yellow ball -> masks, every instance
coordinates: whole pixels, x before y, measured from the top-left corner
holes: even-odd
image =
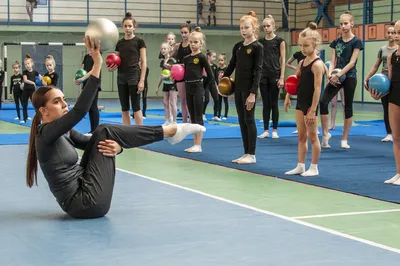
[[[234,83],[233,79],[228,77],[225,77],[221,79],[218,86],[218,90],[221,95],[225,96],[229,96],[233,94],[234,92]]]
[[[119,32],[117,27],[114,22],[104,18],[99,18],[91,21],[86,30],[85,35],[90,37],[95,38],[96,42],[100,39],[101,51],[105,51],[113,49],[114,50],[119,38]]]
[[[46,76],[45,75],[42,79],[42,81],[46,83],[48,85],[50,85],[52,81],[50,77]]]

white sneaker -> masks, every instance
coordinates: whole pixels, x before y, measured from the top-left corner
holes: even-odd
[[[259,138],[261,139],[269,137],[269,131],[265,131],[256,138]]]
[[[21,119],[20,124],[25,124],[25,120],[22,120]]]
[[[298,134],[298,130],[296,130],[291,133],[293,134]]]
[[[272,136],[273,139],[278,139],[279,137],[276,131],[273,131]]]
[[[203,121],[207,121],[207,119],[205,115],[203,115]]]
[[[388,135],[380,141],[384,142],[392,142],[393,140],[392,134],[388,134]]]
[[[212,120],[217,121],[222,121],[221,118],[220,118],[216,116],[215,117],[214,116]]]
[[[223,117],[222,120],[227,120],[227,117]]]
[[[27,117],[27,120],[33,120],[29,117]]]
[[[15,117],[14,120],[20,120],[20,118],[19,117]]]

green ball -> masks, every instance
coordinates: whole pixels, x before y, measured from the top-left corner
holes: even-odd
[[[75,75],[75,79],[79,79],[83,77],[87,74],[87,71],[86,71],[82,69],[81,69],[77,71]]]
[[[170,76],[171,72],[170,74],[170,70],[166,69],[164,69],[163,71],[162,69],[161,75],[167,77],[165,76]]]

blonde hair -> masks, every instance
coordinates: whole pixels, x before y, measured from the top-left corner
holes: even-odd
[[[348,17],[350,21],[354,23],[354,19],[350,11],[348,10],[344,12],[340,17],[340,19],[341,19],[346,16]]]
[[[34,65],[34,61],[31,56],[30,54],[26,54],[24,61],[24,63],[29,60],[31,61],[32,65]]]
[[[272,15],[270,14],[269,13],[263,21],[263,23],[266,21],[270,21],[273,26],[274,30],[277,30],[278,27],[277,27],[274,19]]]
[[[206,43],[205,42],[205,35],[201,32],[201,28],[199,27],[197,27],[190,33],[189,38],[193,36],[198,36],[200,38],[202,46],[201,50],[205,50]]]
[[[247,20],[251,20],[250,21],[252,25],[255,30],[255,35],[257,39],[258,37],[258,35],[260,26],[258,20],[257,16],[256,18],[256,13],[254,11],[250,11],[247,15],[243,16],[240,20],[240,24]]]
[[[20,65],[19,61],[15,61],[12,66],[13,68],[16,64],[20,69]]]
[[[169,36],[173,36],[173,37],[175,40],[176,42],[176,35],[172,32],[168,32],[170,33],[166,34],[165,39],[164,39],[166,43],[167,41]]]
[[[45,60],[45,65],[47,62],[48,61],[52,61],[52,63],[55,69],[56,65],[56,63],[53,56],[52,55],[48,55]]]
[[[173,49],[174,48],[170,46],[168,42],[164,41],[166,42],[162,42],[160,46],[160,51],[161,49],[161,47],[165,45],[167,48],[169,54]]]
[[[321,42],[321,38],[320,34],[317,30],[317,25],[315,22],[311,22],[307,25],[309,26],[303,30],[299,35],[299,36],[304,38],[308,38],[312,39],[317,49],[318,49],[319,46]]]

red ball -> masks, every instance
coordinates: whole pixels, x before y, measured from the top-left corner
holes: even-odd
[[[106,63],[107,67],[110,67],[112,65],[117,65],[119,67],[121,63],[121,59],[117,54],[113,53],[111,54],[109,54],[106,58]]]
[[[285,82],[285,88],[288,94],[289,93],[291,95],[297,95],[297,89],[299,80],[296,75],[291,75],[289,76],[288,76]]]

